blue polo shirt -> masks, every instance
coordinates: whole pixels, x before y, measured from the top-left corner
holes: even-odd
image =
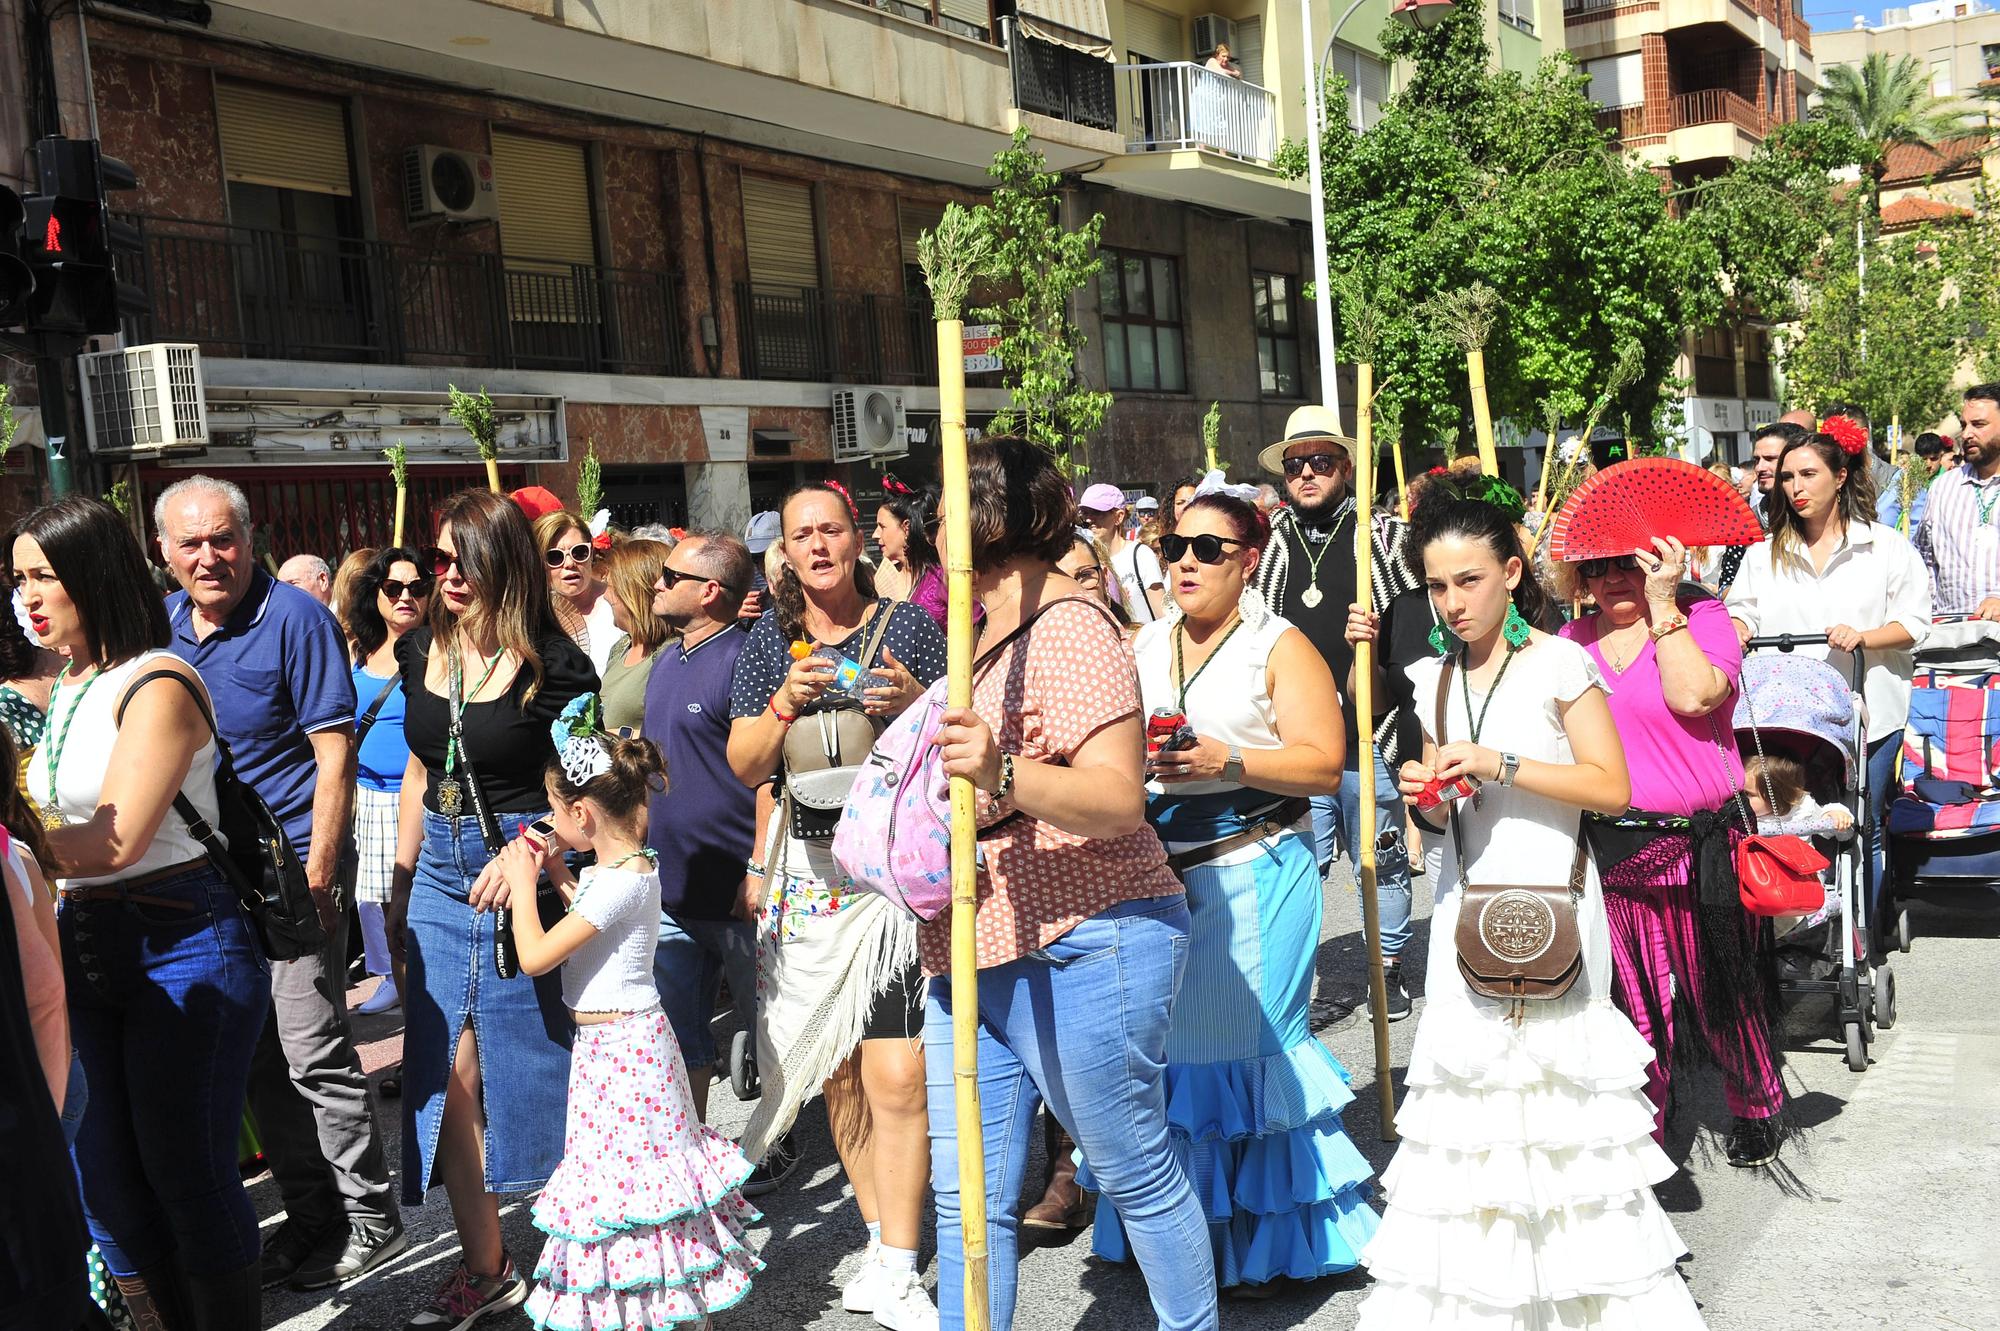
[[[731,771],[725,754],[731,725],[729,702],[732,678],[749,634],[733,626],[700,641],[691,651],[672,640],[656,655],[645,693],[643,735],[659,744],[667,761],[669,789],[650,798],[648,841],[657,854],[663,907],[692,919],[730,919],[754,841],[754,794]]]
[[[192,607],[185,592],[176,593],[166,602],[172,629],[171,651],[198,669],[214,700],[217,724],[230,749],[237,774],[260,794],[285,827],[298,855],[308,853],[317,767],[310,734],[354,721],[356,696],[342,633],[330,612],[311,596],[256,569],[249,590],[224,625],[198,641],[192,621]]]

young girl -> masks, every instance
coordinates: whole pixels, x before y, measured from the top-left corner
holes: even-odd
[[[684,1323],[707,1325],[707,1315],[742,1300],[762,1264],[743,1242],[743,1227],[761,1216],[737,1191],[752,1167],[731,1142],[703,1125],[694,1112],[683,1059],[659,1003],[652,972],[660,887],[644,843],[646,798],[666,782],[665,762],[654,742],[599,733],[595,695],[574,699],[554,725],[557,754],[545,773],[554,835],[523,834],[501,856],[521,972],[536,976],[562,965],[562,994],[578,1025],[572,1054],[564,1157],[532,1210],[535,1225],[549,1235],[526,1307],[537,1329],[638,1331]],[[537,878],[546,871],[570,904],[565,917],[545,931],[535,903]],[[597,863],[572,883],[561,858],[569,850],[593,850]]]

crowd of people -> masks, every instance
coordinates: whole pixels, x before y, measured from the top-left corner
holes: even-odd
[[[752,1243],[756,1204],[799,1166],[798,1114],[821,1099],[858,1219],[859,1266],[829,1298],[893,1331],[965,1324],[949,911],[925,921],[856,883],[834,849],[844,802],[873,743],[946,672],[939,490],[896,485],[872,515],[832,481],[806,482],[736,533],[608,530],[545,490],[460,492],[437,505],[419,543],[260,565],[247,498],[228,481],[195,474],[164,489],[149,516],[171,596],[125,517],[92,498],[62,498],[18,519],[5,542],[18,617],[0,617],[0,901],[0,1113],[24,1144],[0,1201],[0,1298],[41,1326],[256,1331],[265,1289],[333,1290],[385,1267],[408,1247],[402,1208],[448,1205],[459,1256],[407,1331],[460,1331],[511,1307],[560,1330],[700,1324],[744,1298],[776,1251]],[[1884,800],[1909,704],[1912,657],[1938,614],[2000,619],[2000,385],[1968,391],[1954,463],[1887,512],[1859,414],[1765,427],[1740,478],[1767,540],[1702,552],[1663,532],[1626,554],[1551,563],[1518,492],[1458,468],[1425,477],[1406,521],[1387,502],[1360,532],[1354,445],[1331,411],[1304,406],[1259,458],[1262,486],[1189,475],[1144,504],[1101,482],[1076,493],[1049,454],[1011,437],[973,445],[968,506],[977,633],[971,706],[942,712],[935,760],[978,790],[977,1036],[992,1327],[1014,1326],[1023,1231],[1088,1229],[1098,1258],[1137,1264],[1162,1329],[1215,1328],[1221,1300],[1366,1267],[1362,1327],[1700,1327],[1680,1240],[1656,1199],[1676,1078],[1697,1061],[1723,1077],[1729,1164],[1772,1166],[1788,1131],[1767,934],[1739,904],[1729,851],[1745,831],[1746,766],[1730,725],[1751,637],[1808,633],[1862,666],[1869,790]],[[1394,1161],[1379,1179],[1341,1126],[1351,1077],[1313,1033],[1342,1004],[1314,993],[1326,874],[1337,855],[1359,859],[1363,765],[1372,765],[1385,1021],[1420,1013]],[[1490,996],[1451,943],[1470,895],[1560,865],[1574,901],[1577,964],[1548,1001]],[[225,830],[264,810],[318,943],[284,959]],[[350,918],[372,987],[359,1012],[402,1011],[402,1061],[370,1094],[347,1010]],[[238,1166],[248,1151],[268,1163],[284,1222],[262,1235]],[[718,1074],[757,1102],[737,1140],[705,1126]],[[510,1252],[500,1218],[504,1196],[532,1193],[541,1253]],[[1406,975],[1415,874],[1434,891],[1426,974]],[[1351,702],[1369,656],[1380,715],[1363,735]],[[377,1111],[401,1118],[394,1187]],[[1750,802],[1765,816],[1777,789],[1752,762]],[[741,1035],[725,1050],[714,1035],[725,992]],[[919,1250],[927,1207],[936,1219],[935,1281]],[[1038,1135],[1050,1172],[1027,1178]]]

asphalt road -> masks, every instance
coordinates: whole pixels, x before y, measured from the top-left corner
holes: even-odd
[[[1865,1074],[1847,1070],[1824,1002],[1804,999],[1788,1017],[1788,1079],[1804,1133],[1791,1152],[1798,1186],[1783,1190],[1761,1171],[1730,1170],[1713,1129],[1729,1125],[1717,1086],[1695,1087],[1701,1132],[1676,1134],[1668,1148],[1682,1168],[1659,1192],[1694,1257],[1685,1267],[1712,1331],[1889,1328],[1899,1331],[2000,1331],[2000,918],[1920,909],[1915,950],[1892,960],[1899,984],[1899,1023],[1879,1036]],[[768,1266],[748,1301],[717,1318],[718,1331],[864,1331],[873,1321],[840,1311],[836,1283],[852,1272],[865,1239],[815,1103],[801,1119],[806,1161],[787,1186],[760,1201],[767,1219],[755,1235]],[[266,1325],[286,1331],[397,1331],[449,1270],[456,1252],[442,1192],[407,1216],[413,1247],[390,1267],[333,1294],[266,1293]],[[1022,1257],[1017,1325],[1025,1331],[1142,1331],[1155,1325],[1137,1272],[1088,1258],[1088,1234],[1065,1246],[1039,1248]],[[1266,1302],[1226,1301],[1222,1323],[1240,1330],[1350,1327],[1366,1280],[1357,1274],[1287,1288]],[[1321,1029],[1320,1036],[1353,1073],[1357,1098],[1346,1119],[1350,1134],[1380,1171],[1394,1150],[1379,1139],[1371,1032],[1364,1018],[1352,1017]],[[1363,989],[1358,907],[1343,865],[1329,878],[1320,974],[1322,994],[1357,998]],[[357,1019],[365,1063],[374,1075],[400,1056],[400,1024],[393,1015]],[[523,1197],[504,1210],[509,1247],[518,1263],[531,1269],[541,1246]],[[738,1130],[748,1109],[720,1085],[711,1103],[718,1128]],[[1419,931],[1408,969],[1419,979],[1428,932],[1427,888],[1419,883]],[[1417,1022],[1391,1027],[1398,1087]],[[276,1225],[274,1187],[263,1177],[251,1189],[267,1227]],[[481,1331],[519,1331],[530,1324],[517,1313],[481,1322]],[[394,1102],[387,1102],[382,1124],[393,1161],[399,1122]]]

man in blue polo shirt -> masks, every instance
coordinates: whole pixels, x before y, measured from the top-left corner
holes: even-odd
[[[751,587],[755,562],[743,541],[725,532],[691,533],[672,550],[655,585],[653,612],[680,632],[656,657],[645,695],[644,734],[660,746],[667,760],[670,788],[649,800],[649,843],[657,855],[663,907],[655,964],[656,983],[686,1063],[697,1111],[705,1118],[707,1095],[717,1054],[710,1028],[721,979],[726,975],[739,1019],[753,1026],[757,947],[753,925],[735,915],[754,841],[754,793],[733,777],[726,754],[730,725],[729,698],[734,669],[748,635],[737,629],[739,610]],[[743,1190],[754,1195],[772,1190],[797,1165],[797,1152],[789,1133],[771,1148]]]
[[[330,613],[311,596],[270,576],[255,564],[247,499],[235,484],[197,475],[166,488],[153,514],[162,554],[184,590],[168,599],[173,651],[198,670],[216,702],[217,723],[239,776],[262,796],[306,860],[307,880],[330,936],[322,955],[272,965],[274,1009],[253,1060],[248,1099],[287,1212],[286,1221],[264,1246],[263,1282],[316,1290],[354,1278],[397,1255],[407,1244],[344,1007],[344,911],[335,894],[337,867],[348,831],[354,771],[356,697],[342,633]]]

